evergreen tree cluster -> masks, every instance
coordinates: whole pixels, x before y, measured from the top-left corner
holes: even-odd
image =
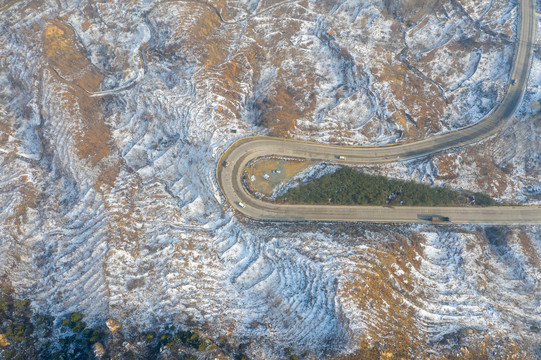
[[[482,206],[492,206],[497,203],[488,195],[481,193],[475,193],[461,192],[442,187],[434,187],[409,181],[390,179],[383,176],[370,175],[358,170],[348,167],[343,167],[331,174],[327,174],[307,184],[303,184],[291,189],[285,194],[277,198],[278,202],[314,204],[365,205],[382,205],[429,206],[464,205],[468,204]]]
[[[61,319],[56,319],[52,316],[33,313],[30,300],[15,298],[12,287],[0,286],[0,360],[24,360],[31,359],[64,360],[119,359],[167,359],[190,360],[214,358],[249,359],[242,355],[242,349],[231,344],[225,336],[219,336],[216,342],[190,330],[175,329],[174,325],[168,325],[158,333],[151,331],[144,332],[133,329],[127,331],[117,330],[114,334],[102,324],[97,327],[90,327],[84,320],[84,313],[74,312]],[[97,355],[96,347],[102,348],[103,355]]]
[[[35,340],[32,336],[36,327],[33,323],[32,318],[33,314],[30,308],[30,302],[26,299],[17,299],[13,297],[12,290],[5,286],[1,286],[0,291],[0,358],[5,359],[15,359],[19,360],[35,357],[36,352],[34,348]],[[38,326],[44,320],[40,315]]]

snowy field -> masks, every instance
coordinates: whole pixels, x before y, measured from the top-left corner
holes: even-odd
[[[347,144],[377,144],[425,137],[475,122],[490,111],[502,97],[509,79],[517,20],[516,1],[449,2],[413,16],[401,14],[399,3],[374,0],[294,1],[266,10],[272,1],[212,1],[207,4],[188,1],[21,1],[0,12],[0,278],[14,286],[20,295],[32,299],[34,308],[59,316],[75,311],[85,312],[88,323],[99,324],[112,317],[129,329],[152,329],[167,324],[185,324],[213,338],[225,333],[254,358],[281,359],[287,346],[313,359],[354,352],[362,346],[404,344],[417,356],[422,353],[438,354],[454,347],[456,339],[488,336],[522,344],[530,353],[541,346],[541,285],[541,226],[500,228],[473,226],[378,226],[367,224],[279,224],[255,222],[238,217],[220,194],[215,177],[216,161],[227,146],[243,136],[277,134],[298,139]],[[505,202],[540,203],[541,151],[540,147],[541,57],[536,53],[527,90],[519,115],[496,137],[472,147],[418,161],[371,168],[374,173],[488,193]]]

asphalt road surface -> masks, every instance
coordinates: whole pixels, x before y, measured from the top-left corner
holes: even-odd
[[[255,199],[247,190],[242,180],[243,171],[247,163],[262,156],[277,156],[307,158],[313,160],[349,164],[386,163],[418,158],[449,149],[476,143],[497,133],[513,115],[521,102],[527,83],[535,39],[536,25],[535,0],[520,0],[518,38],[511,77],[512,81],[502,101],[488,115],[478,122],[469,126],[414,142],[379,146],[338,146],[267,137],[249,137],[237,141],[226,150],[218,162],[216,174],[219,185],[226,198],[232,206],[247,217],[260,220],[283,221],[335,221],[396,223],[401,222],[428,222],[431,215],[448,216],[452,223],[519,224],[541,224],[541,206],[461,207],[396,207],[366,206],[306,205],[281,205]]]

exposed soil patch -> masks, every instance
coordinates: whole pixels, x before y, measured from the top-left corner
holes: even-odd
[[[77,153],[81,159],[89,160],[91,165],[107,173],[100,179],[105,183],[112,184],[116,178],[119,170],[118,158],[111,163],[98,166],[98,164],[112,152],[112,142],[109,128],[105,123],[99,98],[90,96],[87,92],[92,92],[98,90],[103,77],[87,58],[87,54],[78,43],[72,29],[58,20],[53,20],[45,29],[43,33],[43,40],[44,54],[50,65],[52,76],[59,81],[50,84],[62,99],[63,109],[68,115],[70,119],[76,123],[72,129],[77,129],[73,135],[76,140]],[[65,90],[66,84],[71,86],[70,92]]]
[[[438,87],[410,71],[404,63],[398,63],[390,61],[373,70],[374,77],[377,82],[387,83],[391,92],[388,97],[397,99],[391,104],[387,111],[394,113],[393,118],[395,122],[399,123],[404,130],[403,137],[411,139],[424,138],[426,134],[435,133],[441,130],[439,121],[447,105],[444,99],[439,96]]]
[[[270,196],[276,186],[287,181],[292,178],[297,174],[311,166],[315,165],[315,162],[306,160],[291,160],[266,158],[257,160],[246,167],[244,175],[249,189],[252,193],[257,193],[266,196]]]
[[[103,80],[103,76],[99,73],[98,69],[93,66],[87,58],[87,55],[82,47],[80,47],[73,31],[70,27],[58,20],[53,20],[45,29],[43,33],[43,41],[44,53],[49,63],[58,74],[63,78],[67,80],[72,81],[77,85],[89,91],[96,91]]]
[[[506,173],[509,169],[497,167],[493,157],[487,154],[478,152],[478,149],[473,148],[473,149],[467,151],[467,157],[465,157],[465,162],[474,166],[478,169],[475,180],[476,185],[484,192],[492,196],[497,196],[504,193],[508,186],[509,179]]]
[[[414,320],[416,312],[413,305],[416,303],[415,286],[416,281],[411,272],[419,266],[418,261],[422,252],[421,246],[423,238],[412,232],[411,241],[401,238],[385,250],[367,249],[368,253],[357,259],[359,266],[353,271],[343,276],[345,280],[339,287],[340,298],[344,299],[344,303],[350,303],[357,308],[360,314],[365,314],[366,327],[358,337],[361,347],[368,348],[375,352],[379,353],[382,357],[365,357],[372,359],[409,357],[411,347],[419,347],[421,338]],[[380,339],[377,344],[368,345],[367,339]],[[378,261],[366,261],[372,258]],[[384,353],[391,356],[385,358]]]
[[[445,153],[443,154],[436,154],[433,158],[433,162],[437,169],[437,179],[444,180],[452,180],[458,177],[459,164],[461,160],[457,154],[451,153]]]
[[[153,31],[158,32],[162,29],[168,29],[169,37],[163,37],[164,42],[153,44],[149,49],[150,61],[154,60],[154,56],[170,58],[182,57],[189,62],[194,62],[206,66],[210,66],[222,62],[225,58],[227,53],[225,44],[228,40],[226,34],[216,34],[217,30],[221,24],[220,19],[214,10],[209,6],[192,2],[167,2],[162,5],[158,5],[149,17]],[[175,14],[174,21],[164,22],[169,18],[166,14]]]

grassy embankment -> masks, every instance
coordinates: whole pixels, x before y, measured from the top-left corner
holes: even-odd
[[[378,205],[429,206],[474,205],[481,206],[491,206],[496,205],[496,201],[486,194],[452,190],[447,188],[431,186],[408,181],[390,179],[383,176],[370,175],[348,167],[342,167],[332,174],[327,174],[307,184],[302,184],[291,189],[285,194],[277,198],[278,202],[313,204],[360,205]]]

